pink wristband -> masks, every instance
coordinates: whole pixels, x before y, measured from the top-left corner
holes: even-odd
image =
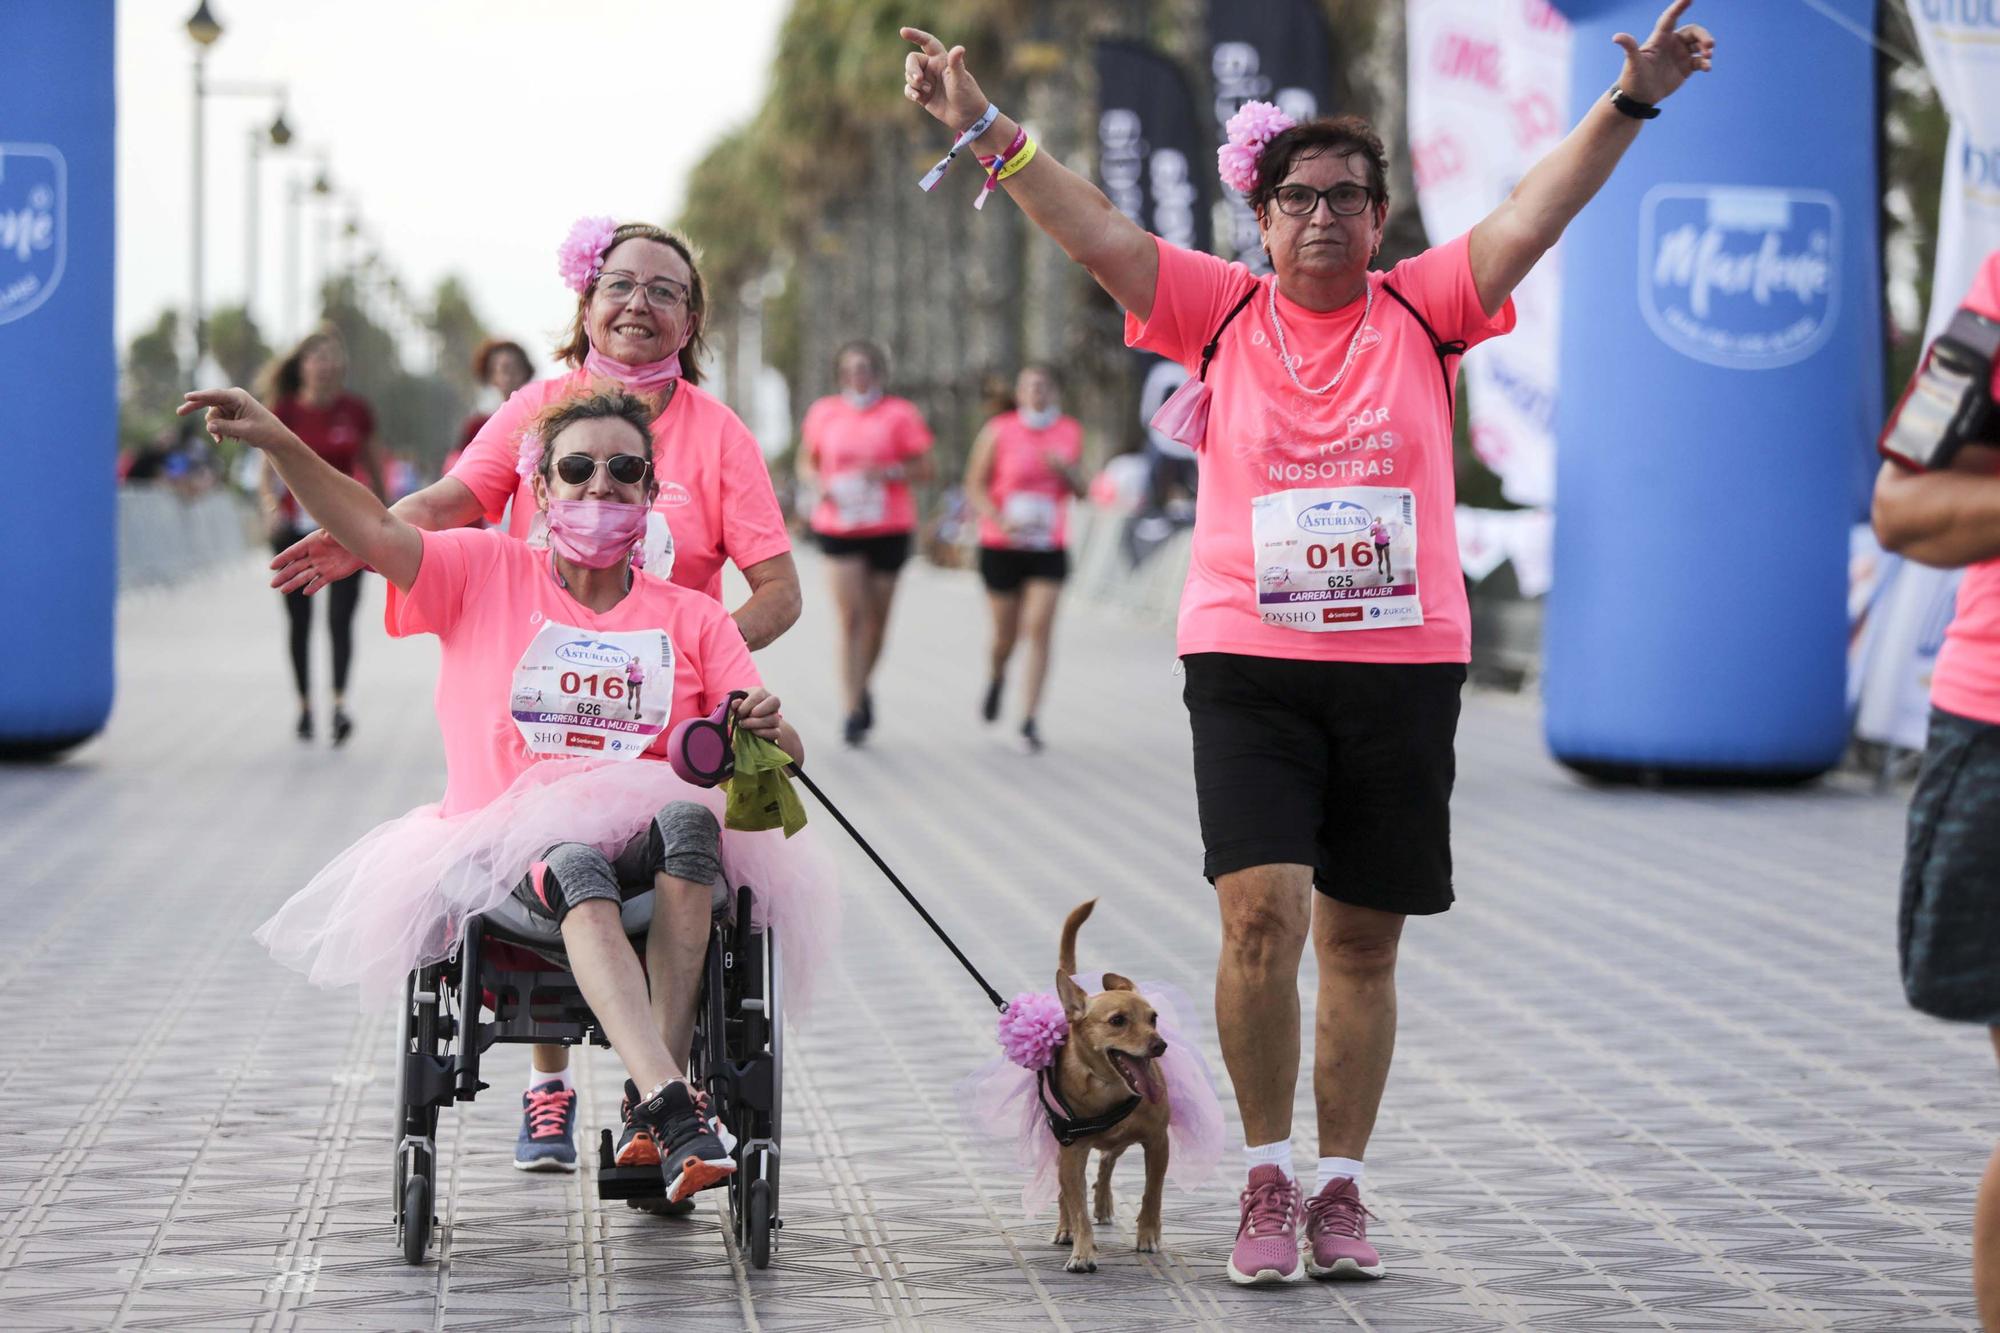
[[[975,209],[983,209],[986,199],[997,187],[999,175],[1009,161],[1024,148],[1028,138],[1025,126],[1017,126],[1017,133],[1006,149],[992,158],[981,156],[979,160],[987,169],[988,174],[975,200]]]

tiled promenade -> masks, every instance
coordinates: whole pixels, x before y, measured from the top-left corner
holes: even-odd
[[[1807,791],[1743,795],[1587,789],[1545,759],[1531,702],[1471,695],[1462,731],[1457,820],[1459,908],[1407,933],[1398,1060],[1370,1162],[1386,1282],[1238,1291],[1221,1274],[1235,1219],[1232,1182],[1168,1200],[1164,1253],[1132,1254],[1133,1162],[1098,1274],[1066,1275],[1043,1220],[1021,1217],[1014,1174],[958,1130],[951,1084],[991,1050],[991,1016],[979,994],[850,846],[841,848],[849,908],[841,971],[787,1053],[784,1232],[771,1270],[752,1274],[721,1236],[712,1205],[679,1222],[598,1206],[585,1178],[527,1177],[510,1169],[518,1054],[493,1059],[494,1090],[443,1118],[443,1234],[424,1268],[400,1263],[389,1218],[392,1017],[313,990],[264,959],[248,932],[336,849],[441,788],[428,646],[383,639],[380,585],[367,592],[350,748],[303,747],[291,738],[279,605],[249,563],[180,589],[129,595],[122,610],[120,707],[107,735],[54,767],[1,770],[0,957],[0,1329],[1238,1328],[1257,1324],[1406,1330],[1967,1329],[1971,1194],[2000,1119],[1992,1056],[1983,1033],[1921,1021],[1902,1007],[1891,954],[1902,797],[1841,779]],[[899,609],[869,750],[838,750],[822,571],[808,565],[809,616],[762,664],[815,748],[814,771],[1008,991],[1047,983],[1061,914],[1086,895],[1102,899],[1082,960],[1205,992],[1218,934],[1199,854],[1170,635],[1075,606],[1065,613],[1045,756],[1030,759],[976,723],[983,610],[971,576],[914,569]],[[600,1052],[586,1066],[585,1126],[616,1114],[615,1063]]]

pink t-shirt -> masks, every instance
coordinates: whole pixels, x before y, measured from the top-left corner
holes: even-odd
[[[1973,564],[1965,572],[1958,589],[1955,617],[1951,623],[1932,676],[1932,702],[1937,708],[1982,722],[2000,725],[2000,558]],[[2000,319],[2000,251],[1988,255],[1962,305],[1990,318]],[[1996,367],[1991,392],[2000,400],[2000,367]]]
[[[665,410],[653,424],[655,474],[660,488],[654,506],[671,531],[675,556],[668,577],[675,584],[719,598],[724,560],[744,569],[790,551],[790,540],[760,448],[740,419],[721,400],[682,380]],[[448,474],[470,487],[490,520],[497,523],[510,498],[515,501],[507,530],[519,538],[527,535],[536,507],[530,482],[518,474],[519,434],[552,401],[591,386],[594,378],[580,369],[518,389],[478,432]]]
[[[1051,453],[1073,469],[1081,463],[1083,440],[1079,421],[1063,415],[1045,429],[1029,426],[1017,412],[1007,412],[991,420],[994,442],[988,496],[995,509],[1016,528],[1013,533],[992,518],[981,518],[980,544],[996,549],[1057,550],[1066,547],[1068,510],[1071,494],[1068,482],[1046,460]]]
[[[1312,396],[1295,386],[1278,358],[1268,301],[1275,277],[1254,278],[1244,266],[1158,242],[1159,278],[1151,319],[1126,318],[1126,342],[1198,369],[1203,345],[1254,281],[1260,289],[1226,329],[1207,376],[1211,397],[1205,446],[1198,453],[1199,480],[1191,565],[1180,608],[1179,652],[1220,652],[1293,659],[1412,663],[1469,661],[1469,613],[1457,556],[1452,421],[1438,358],[1418,319],[1381,289],[1386,280],[1417,308],[1441,340],[1474,344],[1513,328],[1512,300],[1491,318],[1483,312],[1470,269],[1467,240],[1461,237],[1368,277],[1374,304],[1342,383],[1328,395]],[[1279,294],[1275,306],[1299,382],[1317,388],[1339,373],[1361,321],[1363,301],[1324,314],[1305,310]],[[1396,538],[1384,562],[1368,537],[1381,519]]]
[[[820,477],[821,498],[811,517],[811,528],[820,534],[848,537],[888,535],[911,531],[915,525],[915,506],[908,482],[871,476],[871,472],[907,462],[930,450],[934,437],[915,405],[905,399],[885,396],[859,410],[838,394],[813,402],[801,424],[801,441]]]
[[[502,793],[531,764],[557,758],[532,752],[510,709],[517,670],[530,646],[550,623],[591,633],[664,631],[674,652],[671,705],[665,726],[712,711],[732,689],[754,690],[762,683],[738,629],[717,600],[640,572],[624,600],[601,614],[580,605],[554,580],[550,555],[494,528],[424,532],[419,574],[407,595],[391,585],[384,620],[391,636],[435,633],[443,645],[435,704],[446,755],[447,781],[442,813],[449,816],[480,808]],[[663,759],[664,730],[637,762]]]

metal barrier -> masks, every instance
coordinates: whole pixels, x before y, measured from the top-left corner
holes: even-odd
[[[248,552],[256,542],[258,528],[255,508],[249,501],[229,491],[218,490],[188,497],[163,484],[127,484],[118,489],[118,566],[120,590],[171,585]]]

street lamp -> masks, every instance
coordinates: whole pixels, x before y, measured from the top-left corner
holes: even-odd
[[[204,67],[208,49],[222,36],[222,26],[212,13],[206,0],[201,1],[195,13],[187,20],[186,29],[195,46],[193,96],[190,299],[189,318],[192,334],[192,355],[189,368],[189,382],[195,382],[206,347],[203,302],[203,252],[204,238],[203,213]]]
[[[319,154],[317,169],[313,180],[295,179],[291,182],[288,198],[289,203],[286,245],[285,336],[293,340],[303,337],[305,331],[300,310],[301,286],[300,260],[303,205],[308,195],[324,199],[332,194],[333,189],[323,152]],[[321,269],[325,265],[322,250]]]
[[[278,106],[277,114],[267,130],[252,129],[249,135],[246,180],[245,287],[244,308],[253,317],[260,282],[261,204],[260,157],[266,141],[274,148],[282,149],[292,141],[293,132],[286,119],[287,86],[281,83],[219,82],[209,84],[206,93],[215,96],[260,97],[276,99]]]

